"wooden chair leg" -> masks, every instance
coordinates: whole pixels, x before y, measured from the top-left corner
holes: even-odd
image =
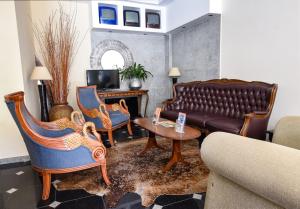
[[[131,126],[131,122],[129,121],[127,124],[127,126],[128,132],[130,136],[133,135]]]
[[[111,146],[114,146],[114,142],[113,137],[112,130],[108,130],[108,136]]]
[[[111,183],[108,177],[106,166],[106,159],[101,165],[100,167],[102,175],[103,178],[105,183],[108,185],[112,184]]]
[[[51,178],[51,174],[49,173],[44,172],[42,173],[43,181],[43,189],[42,198],[43,200],[47,200],[49,197],[50,192]]]

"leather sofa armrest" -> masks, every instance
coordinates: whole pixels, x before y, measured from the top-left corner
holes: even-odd
[[[268,116],[268,112],[266,111],[254,111],[254,112],[247,114],[244,115],[247,117],[251,117],[254,118],[252,117],[256,118],[254,117],[259,118],[267,117]]]
[[[201,148],[201,154],[202,158],[211,171],[220,175],[243,188],[252,192],[260,196],[285,208],[300,208],[300,177],[300,168],[298,165],[300,161],[300,152],[299,150],[271,143],[252,139],[232,134],[220,132],[215,132],[206,137]],[[209,192],[206,196],[210,196]]]
[[[244,122],[242,128],[239,135],[246,136],[258,139],[265,140],[266,136],[266,132],[269,118],[269,112],[265,111],[254,111],[254,112],[247,114],[245,114]]]
[[[162,110],[164,111],[169,110],[169,107],[168,106],[172,104],[174,101],[175,103],[175,98],[170,98],[172,99],[168,99],[162,102]]]

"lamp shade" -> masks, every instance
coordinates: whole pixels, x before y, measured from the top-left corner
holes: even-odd
[[[172,67],[169,72],[169,77],[180,77],[181,75],[181,74],[178,68],[176,67]]]
[[[36,68],[35,66],[31,75],[31,80],[52,80],[52,77],[47,68],[43,66],[36,66]]]

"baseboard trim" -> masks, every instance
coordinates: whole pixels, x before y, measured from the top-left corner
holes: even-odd
[[[0,168],[7,168],[20,166],[25,165],[29,165],[30,163],[30,157],[28,156],[20,156],[18,157],[6,158],[0,159]]]

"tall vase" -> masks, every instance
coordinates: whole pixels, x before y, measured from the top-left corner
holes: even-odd
[[[70,119],[72,111],[73,111],[73,108],[69,105],[68,104],[68,103],[64,104],[57,104],[52,107],[49,112],[49,117],[50,121],[52,121],[60,119],[66,117]]]

